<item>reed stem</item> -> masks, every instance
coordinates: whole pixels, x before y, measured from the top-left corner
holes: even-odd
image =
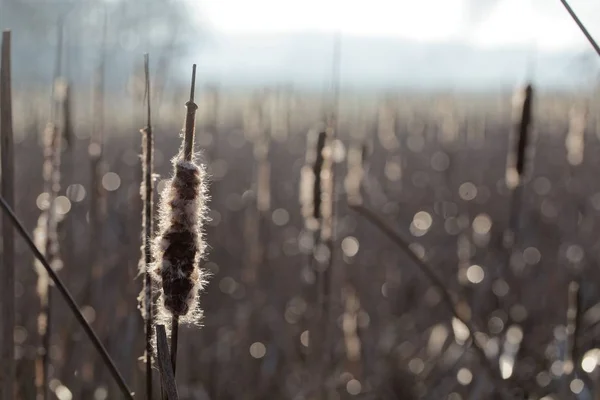
[[[16,377],[14,355],[15,302],[15,256],[14,233],[12,225],[8,218],[4,218],[2,222],[2,243],[3,247],[0,285],[1,306],[0,313],[2,320],[0,351],[0,400],[11,400],[15,398],[15,383]],[[15,202],[14,185],[14,154],[12,114],[11,73],[11,31],[4,31],[2,37],[0,71],[0,152],[2,177],[1,190],[3,201],[8,207],[13,207]]]
[[[145,358],[146,364],[146,398],[152,400],[152,354],[153,350],[152,343],[152,332],[154,323],[154,319],[152,301],[152,281],[151,277],[152,251],[153,221],[152,217],[153,209],[153,182],[152,178],[153,170],[153,140],[151,120],[151,101],[149,67],[149,55],[145,53],[144,62],[147,106],[147,126],[142,130],[143,138],[143,160],[144,164],[143,168],[144,174],[143,206],[144,244],[144,261],[145,265],[144,276],[144,294],[146,350]]]
[[[193,162],[194,135],[195,131],[195,123],[196,111],[198,107],[194,102],[194,98],[196,74],[196,64],[193,64],[190,93],[190,98],[186,105],[186,110],[185,127],[183,149],[183,156],[185,161],[189,162]],[[179,319],[178,315],[173,314],[172,318],[171,335],[171,358],[173,373],[176,373],[177,348],[178,344]]]
[[[69,307],[82,327],[118,385],[124,397],[133,400],[133,396],[131,392],[109,354],[93,329],[86,320],[73,297],[44,256],[36,246],[34,242],[4,197],[0,195],[0,206],[10,222],[24,240],[36,258],[44,267],[55,285],[67,303]]]

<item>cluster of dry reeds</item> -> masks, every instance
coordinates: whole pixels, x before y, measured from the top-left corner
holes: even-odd
[[[537,240],[522,223],[526,209],[524,190],[548,193],[553,185],[540,179],[529,185],[533,172],[533,87],[528,84],[516,97],[512,136],[502,185],[497,184],[499,196],[491,196],[488,181],[467,168],[459,171],[472,179],[451,187],[459,159],[447,156],[448,146],[463,139],[456,124],[461,116],[445,109],[442,117],[427,119],[404,114],[405,132],[387,121],[376,128],[379,141],[372,151],[384,156],[370,158],[374,173],[388,178],[372,183],[371,166],[366,168],[368,140],[353,139],[345,155],[336,115],[309,133],[304,163],[300,172],[300,208],[304,229],[289,223],[291,214],[278,206],[288,187],[278,191],[276,157],[279,144],[273,130],[273,120],[264,113],[267,95],[253,102],[255,124],[246,135],[252,147],[251,188],[237,198],[235,192],[225,203],[242,214],[215,213],[215,227],[227,218],[230,230],[219,232],[220,265],[211,260],[210,267],[216,274],[241,252],[242,268],[219,281],[218,288],[228,296],[219,298],[218,307],[230,306],[231,314],[215,313],[214,342],[202,348],[198,359],[179,353],[189,367],[178,372],[198,375],[204,390],[214,398],[243,398],[252,389],[256,397],[327,398],[364,395],[376,398],[397,398],[413,389],[425,398],[460,398],[464,396],[510,398],[520,395],[538,398],[555,392],[565,396],[595,385],[586,373],[590,359],[598,365],[597,342],[582,335],[584,323],[593,332],[598,297],[585,283],[583,259],[593,256],[593,246],[570,244],[564,253],[569,269],[566,277],[534,271],[542,256]],[[164,182],[157,209],[158,221],[154,229],[155,133],[151,121],[149,63],[146,58],[147,125],[142,131],[142,254],[139,270],[144,279],[139,304],[145,324],[146,398],[153,398],[153,364],[159,367],[163,398],[178,399],[183,389],[175,383],[180,323],[196,323],[202,314],[197,300],[207,275],[201,265],[206,248],[204,225],[208,220],[206,171],[195,155],[195,69],[179,153],[172,159],[173,177]],[[14,335],[14,258],[13,224],[35,254],[38,280],[40,351],[36,369],[38,397],[45,397],[53,384],[49,371],[52,326],[51,283],[55,284],[117,382],[124,398],[134,397],[118,369],[57,273],[60,267],[57,206],[63,133],[53,122],[45,130],[43,172],[45,199],[33,242],[14,213],[10,72],[4,34],[0,88],[0,109],[2,113],[2,206],[7,217],[3,226],[4,297],[2,315],[11,332],[3,331],[3,338]],[[101,185],[104,143],[102,78],[95,92],[99,117],[88,147],[91,167],[90,248],[97,252],[89,262],[96,291],[103,276],[103,227],[110,202]],[[588,113],[576,110],[570,114],[565,144],[570,179],[574,180],[583,159]],[[536,295],[531,285],[546,274],[548,287],[564,289],[564,308],[536,324]],[[290,295],[289,284],[303,267],[305,286]],[[482,212],[485,201],[496,201],[501,211],[492,217]],[[541,204],[542,218],[557,219],[557,213],[548,202]],[[578,208],[577,217],[589,235],[594,217],[582,216]],[[407,187],[398,201],[387,198],[398,186]],[[15,375],[13,362],[1,366],[3,377]],[[297,254],[304,258],[287,272],[281,272]],[[10,346],[3,346],[2,359],[14,360]],[[2,385],[4,399],[14,397],[14,388]],[[428,166],[409,170],[405,165],[425,160]],[[413,217],[407,234],[403,228],[405,215]],[[583,242],[586,231],[578,231],[569,236]],[[340,162],[347,158],[347,174],[342,178]],[[504,230],[504,244],[495,244],[499,232]],[[186,398],[201,397],[187,387]],[[466,146],[465,159],[478,152]],[[444,138],[428,143],[431,132]],[[433,171],[427,179],[419,168],[429,168]],[[244,242],[245,252],[230,243]],[[339,212],[346,205],[356,214]],[[60,128],[68,131],[70,123],[66,119]],[[214,154],[218,139],[213,126]],[[396,109],[388,117],[401,119]],[[92,377],[102,380],[92,365]],[[504,207],[509,203],[509,217],[505,218]],[[234,167],[238,154],[228,158]],[[343,186],[346,198],[336,196]],[[237,377],[237,388],[228,382]]]

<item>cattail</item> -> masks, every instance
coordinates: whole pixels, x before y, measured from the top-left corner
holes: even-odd
[[[515,129],[513,135],[513,151],[509,153],[506,174],[506,180],[507,184],[511,189],[517,186],[524,180],[527,158],[527,154],[531,131],[532,117],[533,87],[529,83],[525,88],[517,92],[513,99],[515,122]]]
[[[15,369],[15,347],[13,338],[15,326],[15,244],[13,227],[8,218],[2,218],[2,252],[0,259],[2,266],[0,270],[0,312],[2,316],[2,323],[0,327],[0,336],[4,338],[0,344],[0,358],[2,362],[0,366],[0,379],[2,383],[0,387],[0,398],[7,399],[13,398],[16,378]],[[11,31],[2,31],[2,38],[0,48],[0,169],[1,173],[0,192],[7,205],[12,208],[15,204],[15,167],[12,100],[11,57]]]
[[[159,234],[155,245],[154,258],[157,264],[155,273],[163,288],[163,305],[170,314],[182,317],[187,315],[189,311],[194,309],[194,305],[197,290],[201,288],[203,274],[199,267],[199,263],[205,250],[205,243],[202,236],[202,223],[206,210],[206,200],[205,169],[191,161],[184,160],[181,154],[173,160],[174,168],[174,175],[161,195],[159,206]]]
[[[142,136],[142,181],[140,187],[140,193],[143,204],[142,221],[142,231],[143,237],[141,251],[142,256],[140,260],[139,273],[144,276],[144,286],[138,298],[139,308],[145,321],[146,351],[145,355],[146,369],[146,398],[152,400],[152,364],[154,320],[152,305],[153,291],[151,275],[152,261],[152,246],[153,224],[152,214],[153,210],[153,139],[151,119],[151,100],[149,70],[149,57],[146,53],[144,62],[147,108],[147,126],[141,130]]]
[[[197,294],[204,281],[204,274],[199,265],[206,247],[202,229],[207,210],[207,191],[204,166],[196,164],[192,158],[194,118],[197,107],[193,100],[193,90],[191,98],[187,104],[186,129],[184,140],[180,153],[173,159],[174,176],[167,184],[165,189],[161,194],[159,205],[159,232],[154,244],[153,258],[155,263],[154,274],[162,289],[159,305],[166,314],[188,322],[195,322],[199,314],[197,307]]]
[[[300,196],[301,212],[304,218],[306,228],[311,231],[315,231],[319,229],[322,213],[321,207],[322,197],[322,186],[321,182],[324,163],[324,152],[327,142],[327,131],[309,131],[305,163],[301,170],[300,183]]]
[[[319,205],[319,212],[321,220],[320,235],[322,241],[327,242],[333,240],[333,223],[334,189],[334,172],[333,147],[332,143],[333,139],[333,127],[328,126],[325,132],[325,145],[322,152],[323,161],[318,180],[320,184],[320,194],[318,204],[315,200],[315,205]],[[315,195],[317,191],[315,188]]]

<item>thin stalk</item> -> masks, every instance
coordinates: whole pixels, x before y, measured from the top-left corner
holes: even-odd
[[[93,329],[86,320],[73,297],[57,274],[52,268],[47,260],[37,247],[23,225],[15,214],[12,208],[4,197],[0,195],[0,204],[5,215],[26,243],[36,258],[44,267],[55,285],[67,303],[67,304],[91,341],[96,350],[118,385],[122,394],[125,398],[133,400],[133,396],[131,392],[110,356]]]
[[[573,19],[592,46],[598,55],[600,56],[600,47],[580,20],[574,11],[566,0],[560,0],[563,5],[567,11]]]
[[[157,325],[156,328],[158,363],[161,377],[161,381],[165,392],[164,394],[166,399],[171,400],[178,400],[179,397],[176,385],[175,376],[169,357],[169,351],[166,334],[165,327],[164,325]]]
[[[173,315],[172,320],[171,343],[171,362],[173,373],[174,375],[176,372],[176,366],[178,346],[179,321],[179,315]]]
[[[45,225],[39,228],[45,231],[44,253],[52,264],[57,261],[58,253],[58,237],[55,200],[58,195],[60,180],[61,137],[62,133],[58,127],[59,99],[59,91],[61,97],[65,97],[63,84],[60,80],[62,69],[63,23],[60,18],[57,24],[57,42],[54,77],[52,84],[50,104],[51,108],[50,124],[44,134],[49,136],[44,138],[44,152],[45,157],[43,174],[47,174],[45,178],[45,191],[49,196],[49,203]],[[40,363],[40,375],[38,381],[38,398],[45,400],[49,398],[49,374],[53,311],[52,306],[52,289],[46,277],[41,277],[41,284],[45,285],[45,293],[41,293],[41,308],[38,323],[44,324],[38,328],[42,333]]]
[[[152,400],[152,332],[154,323],[154,319],[152,303],[152,282],[151,277],[152,251],[153,221],[152,217],[153,207],[153,182],[152,178],[153,168],[153,141],[151,119],[151,101],[149,67],[149,56],[147,53],[144,59],[147,105],[147,126],[142,130],[143,138],[144,185],[143,196],[143,215],[144,237],[143,241],[145,269],[144,274],[144,300],[146,348],[145,360],[146,362],[146,398]]]
[[[193,64],[190,93],[190,98],[186,105],[185,131],[184,135],[183,154],[184,160],[189,162],[193,161],[194,136],[195,130],[195,119],[198,106],[194,102],[194,98],[196,74],[196,64]],[[172,318],[171,335],[171,359],[173,372],[176,373],[177,347],[178,341],[179,319],[178,315],[173,314]]]
[[[529,83],[523,90],[523,95],[522,103],[515,104],[518,108],[518,119],[513,132],[514,148],[509,156],[509,162],[507,166],[507,184],[510,190],[510,200],[508,214],[508,227],[504,233],[505,259],[503,265],[500,266],[501,277],[504,279],[508,278],[502,274],[513,276],[510,267],[510,260],[512,255],[512,251],[517,242],[517,236],[520,230],[520,221],[523,191],[526,179],[528,163],[528,151],[530,147],[532,118],[533,96],[533,87]]]
[[[333,353],[331,333],[331,323],[333,308],[331,299],[333,290],[334,266],[334,254],[336,234],[335,224],[336,216],[336,190],[335,186],[336,168],[333,158],[333,148],[337,134],[339,112],[340,94],[341,60],[342,41],[341,32],[337,31],[335,35],[332,62],[332,80],[331,84],[332,98],[329,114],[326,121],[326,133],[330,148],[328,159],[324,160],[330,172],[330,176],[325,183],[323,193],[330,209],[328,214],[321,212],[322,220],[320,226],[322,240],[329,250],[327,264],[321,283],[322,287],[319,291],[324,319],[323,327],[324,331],[323,338],[325,347],[322,355],[323,375],[324,382],[320,387],[320,399],[328,397],[326,386],[329,366],[331,362]]]
[[[12,400],[15,396],[15,386],[16,376],[14,352],[15,303],[15,251],[13,227],[8,218],[4,218],[2,222],[2,243],[3,247],[0,285],[1,306],[0,313],[2,320],[0,351],[0,400]],[[0,70],[0,151],[2,180],[1,185],[1,192],[3,200],[7,207],[13,207],[15,202],[14,183],[14,155],[12,113],[11,76],[11,31],[4,31],[2,35]]]

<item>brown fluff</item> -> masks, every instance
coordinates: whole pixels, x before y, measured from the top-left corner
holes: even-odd
[[[202,224],[206,210],[206,195],[205,174],[204,168],[179,156],[174,161],[175,171],[174,175],[161,195],[159,206],[159,234],[154,244],[154,276],[162,287],[160,305],[167,314],[182,317],[184,321],[194,321],[199,311],[195,309],[197,293],[204,281],[204,274],[199,265],[205,249],[205,243],[203,239]]]

